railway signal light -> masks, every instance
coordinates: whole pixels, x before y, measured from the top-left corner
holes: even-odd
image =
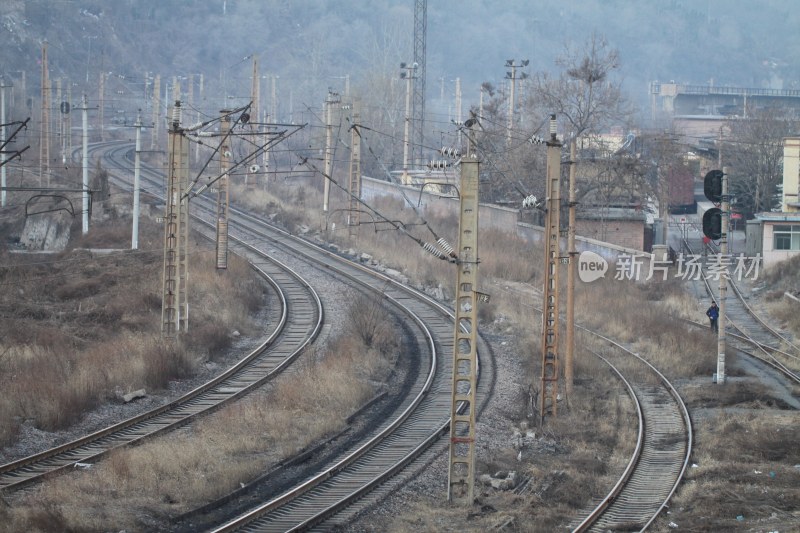
[[[712,240],[719,240],[722,235],[722,211],[718,208],[711,208],[706,211],[703,216],[703,232],[705,236]]]
[[[721,170],[711,170],[705,175],[704,182],[704,193],[707,199],[716,204],[720,203],[722,196],[722,182],[724,174]]]

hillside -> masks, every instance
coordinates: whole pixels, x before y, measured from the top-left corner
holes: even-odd
[[[399,62],[413,59],[413,0],[315,2],[311,1],[199,0],[5,0],[0,7],[0,25],[5,45],[0,53],[4,74],[16,80],[25,69],[30,96],[38,94],[40,42],[48,40],[51,78],[67,77],[74,81],[73,91],[95,93],[99,72],[110,72],[127,80],[116,91],[139,92],[145,71],[168,77],[204,73],[207,93],[216,95],[223,84],[230,94],[249,93],[250,62],[242,59],[258,53],[262,72],[280,76],[280,95],[286,100],[291,90],[294,110],[321,103],[328,86],[342,91],[346,75],[356,87],[376,77],[399,78]],[[777,0],[758,2],[712,0],[655,2],[592,1],[569,4],[508,0],[499,11],[495,2],[471,0],[463,2],[428,2],[427,32],[427,90],[430,110],[446,113],[454,91],[453,79],[461,77],[465,102],[475,103],[480,82],[499,82],[505,74],[504,63],[507,58],[530,58],[532,70],[551,70],[565,43],[580,43],[593,33],[602,33],[620,53],[621,69],[630,98],[644,106],[647,102],[647,82],[673,80],[689,83],[781,88],[794,88],[800,79],[799,66],[790,60],[800,52],[793,30],[800,18],[791,1]]]

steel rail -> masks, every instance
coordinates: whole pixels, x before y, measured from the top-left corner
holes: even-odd
[[[432,370],[426,382],[413,402],[417,407],[409,406],[398,420],[368,442],[360,446],[350,455],[340,460],[311,479],[234,521],[222,526],[221,530],[231,530],[242,526],[243,522],[259,519],[263,522],[265,514],[287,504],[296,506],[306,504],[303,517],[299,519],[297,510],[293,510],[293,524],[289,526],[277,525],[277,530],[283,531],[298,527],[307,527],[330,516],[393,475],[434,443],[449,426],[450,383],[447,379],[452,371],[447,369],[451,358],[437,354],[452,351],[453,314],[444,306],[427,295],[398,283],[391,278],[360,265],[343,259],[330,251],[294,236],[240,210],[230,209],[235,227],[244,228],[251,232],[259,232],[264,240],[293,254],[323,264],[327,268],[382,293],[388,298],[407,307],[414,302],[424,307],[420,325],[427,331],[426,323],[438,331],[436,337],[446,339],[443,350],[436,351],[436,343],[430,333]],[[299,496],[307,497],[312,491],[321,492],[324,504],[300,502]],[[338,493],[335,503],[330,504],[331,497],[323,491]],[[199,195],[193,202],[199,207],[204,200]],[[353,478],[359,478],[359,487],[353,490]],[[345,495],[337,484],[349,486]],[[435,363],[437,357],[442,357],[442,363]],[[446,369],[436,373],[439,365]],[[393,459],[387,463],[386,457],[391,455]],[[402,437],[403,432],[410,433],[408,437]],[[362,471],[350,472],[358,468]]]
[[[586,531],[591,525],[595,523],[611,504],[619,495],[630,478],[633,473],[635,468],[641,457],[642,450],[644,445],[644,434],[645,428],[643,411],[641,403],[636,394],[633,386],[615,366],[606,358],[595,352],[589,352],[603,361],[612,369],[627,388],[629,396],[633,402],[636,408],[638,423],[638,428],[636,445],[627,465],[621,476],[606,496],[600,502],[597,506],[580,524],[573,529],[575,533]]]
[[[680,395],[673,385],[657,368],[645,359],[612,339],[582,326],[578,325],[576,327],[607,342],[638,360],[652,371],[668,392],[680,414],[684,429],[683,433],[686,445],[681,466],[673,480],[666,480],[671,485],[665,497],[658,497],[646,503],[647,510],[639,515],[650,514],[649,519],[644,523],[634,520],[637,528],[641,525],[640,531],[645,531],[656,519],[667,505],[685,475],[693,448],[693,432],[690,415]],[[643,457],[656,451],[643,446],[639,458],[636,463],[636,471],[629,474],[621,489],[603,500],[604,510],[595,508],[586,519],[576,526],[575,531],[588,531],[600,526],[602,532],[615,526],[606,524],[599,525],[603,517],[613,512],[625,513],[629,504],[622,494],[628,488],[630,493],[642,491],[642,485],[631,487],[631,478],[635,475],[645,479],[638,481],[646,485],[654,483],[663,486],[664,479],[653,478],[654,473],[646,471],[648,461],[643,461]],[[646,436],[650,425],[652,433],[653,421],[648,422],[646,409],[644,422]],[[630,528],[635,524],[630,521],[623,521],[620,525]],[[665,457],[656,457],[656,465],[665,463]],[[660,404],[660,399],[653,403]],[[614,489],[618,488],[619,482]],[[640,501],[637,505],[642,506]]]
[[[71,467],[76,463],[96,461],[113,449],[154,436],[184,424],[200,414],[209,412],[251,391],[284,369],[317,337],[321,329],[323,314],[321,300],[311,286],[289,267],[264,255],[267,259],[263,267],[253,267],[275,290],[281,304],[281,311],[276,327],[266,340],[236,364],[215,378],[170,403],[59,446],[0,466],[0,490],[16,489]],[[293,324],[293,318],[297,313],[294,308],[301,312],[305,325]],[[269,355],[274,351],[280,351],[280,358]]]
[[[741,333],[740,340],[744,337],[746,342],[756,348],[763,356],[743,349],[742,352],[766,363],[775,368],[796,383],[800,377],[797,370],[789,367],[786,363],[773,354],[781,355],[786,361],[800,361],[800,357],[782,350],[780,346],[780,342],[800,353],[800,349],[779,332],[767,324],[752,308],[745,300],[744,295],[731,277],[728,281],[737,297],[735,300],[726,302],[731,306],[735,303],[743,308],[743,314],[732,308],[726,310],[726,319],[734,329]],[[718,296],[708,279],[701,271],[702,281],[707,294],[713,298],[718,299]],[[693,253],[689,240],[684,238],[683,243],[689,253]],[[746,316],[754,320],[748,324],[743,323]],[[768,342],[777,340],[778,346],[773,346]],[[731,331],[726,334],[733,335]],[[736,313],[739,317],[733,317]]]

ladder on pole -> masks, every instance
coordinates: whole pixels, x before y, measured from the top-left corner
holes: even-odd
[[[542,330],[542,354],[540,408],[540,423],[543,424],[546,416],[557,416],[557,410],[559,369],[558,353],[559,335],[559,280],[560,248],[560,190],[561,144],[556,137],[555,115],[551,115],[550,123],[551,138],[547,143],[546,213],[545,220],[545,261]]]
[[[474,479],[477,367],[477,285],[478,263],[478,193],[479,161],[472,155],[461,160],[459,237],[458,246],[454,347],[449,456],[448,500],[472,506],[474,499]]]

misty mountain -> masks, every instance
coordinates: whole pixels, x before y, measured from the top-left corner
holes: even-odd
[[[38,95],[42,41],[47,40],[51,78],[70,78],[74,94],[96,93],[99,72],[108,72],[122,84],[118,94],[143,92],[144,73],[159,73],[165,78],[203,73],[207,95],[249,96],[252,54],[258,54],[261,75],[279,75],[279,89],[285,101],[290,90],[295,111],[306,105],[319,107],[329,87],[342,92],[347,75],[353,87],[367,87],[376,78],[399,77],[399,62],[413,60],[414,0],[263,0],[5,0],[0,4],[1,72],[13,80],[25,69],[29,96]],[[648,83],[653,80],[754,87],[795,88],[800,81],[800,66],[790,58],[800,56],[800,40],[795,36],[800,14],[791,0],[741,0],[586,0],[570,2],[464,0],[427,2],[427,92],[430,111],[446,113],[454,94],[454,80],[460,77],[465,107],[476,102],[481,82],[500,83],[505,75],[505,59],[530,59],[529,71],[556,70],[555,59],[568,43],[579,45],[594,32],[603,35],[619,50],[624,87],[633,102],[646,106]]]

